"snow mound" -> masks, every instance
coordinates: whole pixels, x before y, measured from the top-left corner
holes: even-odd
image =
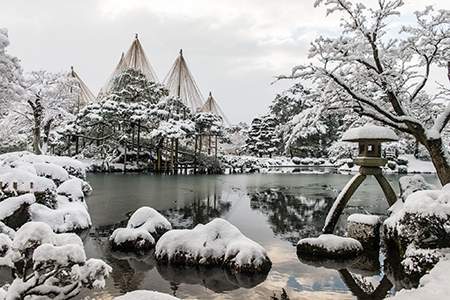
[[[128,222],[127,228],[140,228],[144,229],[153,235],[160,235],[165,232],[172,229],[170,222],[166,218],[153,208],[149,207],[141,207],[133,213]]]
[[[51,209],[44,205],[36,203],[30,206],[31,220],[38,222],[44,222],[50,225],[55,232],[67,232],[79,230],[83,230],[89,228],[92,224],[90,216],[84,203],[76,202],[70,202],[62,203],[62,201],[58,201],[58,207],[55,209]],[[66,199],[64,196],[62,199]]]
[[[124,295],[116,297],[112,300],[179,300],[179,298],[174,297],[170,295],[158,292],[153,291],[137,290],[135,291],[129,292]]]
[[[237,271],[250,272],[268,272],[271,266],[271,262],[264,248],[255,242],[246,237],[234,226],[225,220],[218,218],[205,225],[201,224],[192,229],[174,230],[165,233],[156,244],[156,249],[155,253],[157,260],[170,263],[179,264],[215,266],[225,266]]]
[[[65,181],[69,179],[69,175],[67,171],[62,167],[58,165],[51,163],[36,163],[32,165],[34,167],[36,171],[36,175],[39,176],[45,177],[53,180],[57,184]]]
[[[356,142],[360,140],[372,140],[393,141],[397,141],[398,137],[395,132],[391,129],[386,127],[378,126],[370,123],[361,127],[353,128],[348,130],[344,133],[342,137],[342,141]]]
[[[380,223],[380,217],[375,215],[359,214],[352,214],[347,218],[347,222],[352,222],[361,224],[372,225],[376,225]]]
[[[28,171],[21,168],[10,169],[10,171],[5,173],[0,173],[0,181],[3,186],[3,192],[23,193],[34,192],[43,192],[56,190],[56,186],[54,182],[50,179],[38,176]]]
[[[57,193],[60,195],[65,196],[70,200],[68,201],[75,201],[84,202],[83,181],[77,178],[73,178],[63,182],[57,189]]]
[[[300,256],[313,257],[322,258],[320,257],[333,258],[350,258],[356,256],[362,252],[363,248],[360,242],[355,239],[351,238],[337,236],[332,234],[323,234],[316,238],[305,238],[300,240],[297,245],[297,252]]]

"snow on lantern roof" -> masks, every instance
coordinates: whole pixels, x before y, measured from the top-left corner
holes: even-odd
[[[392,129],[372,124],[363,125],[365,126],[350,129],[345,132],[342,137],[343,141],[353,142],[357,142],[367,140],[389,141],[397,141],[398,137]]]

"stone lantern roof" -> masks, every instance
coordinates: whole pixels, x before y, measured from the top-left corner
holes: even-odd
[[[350,129],[344,133],[342,137],[342,141],[354,142],[373,141],[383,142],[392,141],[397,141],[398,137],[395,132],[391,129],[386,127],[378,126],[370,123],[360,127]]]

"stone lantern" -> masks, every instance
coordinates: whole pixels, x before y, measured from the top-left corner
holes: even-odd
[[[381,187],[388,203],[391,207],[397,200],[396,194],[383,174],[381,167],[387,163],[387,159],[381,157],[382,151],[381,144],[384,142],[397,141],[398,137],[392,129],[371,124],[367,124],[361,127],[351,129],[344,133],[342,140],[349,142],[357,142],[359,146],[359,154],[354,160],[355,164],[360,166],[359,171],[349,182],[343,189],[338,196],[335,201],[327,216],[323,230],[324,233],[332,233],[339,218],[351,197],[368,175],[373,175]]]

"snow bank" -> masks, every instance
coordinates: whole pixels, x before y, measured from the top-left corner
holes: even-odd
[[[363,248],[360,242],[355,239],[351,238],[337,236],[332,234],[323,234],[316,238],[305,238],[300,240],[297,245],[297,251],[299,255],[303,255],[309,257],[314,257],[321,258],[319,257],[336,258],[350,258],[356,256],[362,252]]]
[[[174,297],[170,295],[158,292],[153,291],[137,290],[135,291],[129,292],[124,295],[117,297],[116,297],[112,300],[179,300],[179,298]]]
[[[153,208],[147,207],[141,207],[133,213],[128,222],[126,228],[119,228],[115,230],[109,239],[113,249],[125,251],[139,251],[148,250],[154,247],[155,241],[163,234],[172,228],[171,224],[166,218]]]
[[[157,260],[176,264],[180,264],[214,266],[225,266],[237,271],[252,272],[260,271],[263,272],[268,272],[271,266],[271,262],[264,248],[255,242],[246,237],[234,226],[225,220],[218,218],[205,225],[199,224],[194,229],[173,230],[164,234],[157,243],[155,253]]]
[[[395,132],[391,129],[386,127],[378,126],[370,123],[361,127],[353,128],[348,130],[343,134],[342,139],[344,141],[357,141],[361,139],[377,139],[387,141],[397,141],[398,137]]]
[[[415,289],[407,290],[406,289],[399,291],[395,296],[388,298],[394,300],[437,300],[448,299],[450,292],[450,287],[449,283],[450,279],[450,261],[448,257],[447,257],[436,264],[432,270],[426,275],[421,278],[419,287]]]

